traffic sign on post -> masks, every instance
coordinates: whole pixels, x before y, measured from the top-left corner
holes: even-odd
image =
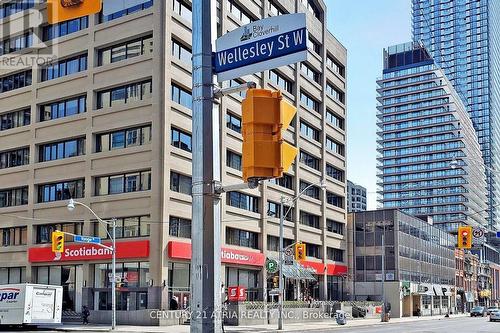
[[[216,40],[216,51],[214,61],[214,67],[219,82],[223,81],[294,63],[307,60],[307,42],[308,38],[306,26],[306,17],[305,13],[283,15],[262,19],[236,29],[222,36]]]
[[[277,272],[278,270],[278,264],[276,260],[272,259],[266,262],[266,268],[269,273],[273,274]]]
[[[83,243],[99,244],[101,243],[101,239],[100,237],[96,237],[79,235],[75,235],[74,237],[74,241],[76,242]]]

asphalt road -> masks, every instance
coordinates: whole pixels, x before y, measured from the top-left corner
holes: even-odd
[[[420,321],[401,323],[397,323],[382,325],[374,325],[370,326],[356,327],[314,331],[315,332],[358,333],[500,333],[500,322],[489,322],[487,317],[481,318],[461,317],[463,318],[458,318],[448,319],[444,318],[440,320]]]

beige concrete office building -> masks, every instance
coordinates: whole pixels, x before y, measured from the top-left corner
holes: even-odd
[[[189,307],[189,280],[191,195],[191,3],[187,0],[145,0],[142,4],[108,16],[98,14],[50,26],[29,24],[46,5],[23,0],[0,2],[0,24],[3,34],[0,44],[0,59],[20,55],[41,55],[54,52],[58,59],[49,65],[0,67],[0,213],[2,246],[0,250],[0,284],[23,282],[59,284],[64,286],[64,311],[80,311],[84,304],[106,316],[111,308],[110,283],[110,252],[87,244],[75,243],[67,236],[64,254],[56,255],[50,251],[50,234],[55,228],[71,233],[106,237],[106,229],[81,205],[71,212],[66,208],[69,197],[88,205],[103,219],[117,218],[117,237],[118,274],[122,282],[118,295],[119,322],[147,322],[148,309],[168,309],[174,295],[180,308]],[[229,82],[224,87],[253,80],[261,87],[279,89],[299,110],[287,134],[287,140],[301,148],[300,152],[284,179],[261,184],[257,189],[227,193],[222,198],[223,280],[226,286],[244,286],[250,300],[262,299],[266,289],[273,286],[263,267],[266,257],[277,257],[280,195],[295,196],[305,187],[326,179],[327,191],[314,186],[296,203],[286,219],[285,244],[301,241],[306,243],[308,259],[304,264],[314,275],[315,281],[287,279],[287,300],[311,296],[320,299],[341,299],[344,295],[342,283],[346,268],[345,212],[346,164],[346,50],[326,28],[327,19],[325,2],[313,0],[225,0],[218,3],[218,34],[263,17],[298,12],[307,12],[309,39],[309,53],[307,62],[260,73]],[[241,182],[241,106],[243,93],[220,100],[222,181],[225,185]]]

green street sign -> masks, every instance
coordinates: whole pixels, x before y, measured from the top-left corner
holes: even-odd
[[[266,261],[266,269],[268,272],[272,274],[277,272],[278,270],[278,265],[277,261],[273,259],[270,259]]]

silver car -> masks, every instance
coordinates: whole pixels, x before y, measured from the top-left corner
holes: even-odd
[[[500,309],[492,309],[490,310],[489,321],[491,322],[496,321],[500,321]]]

